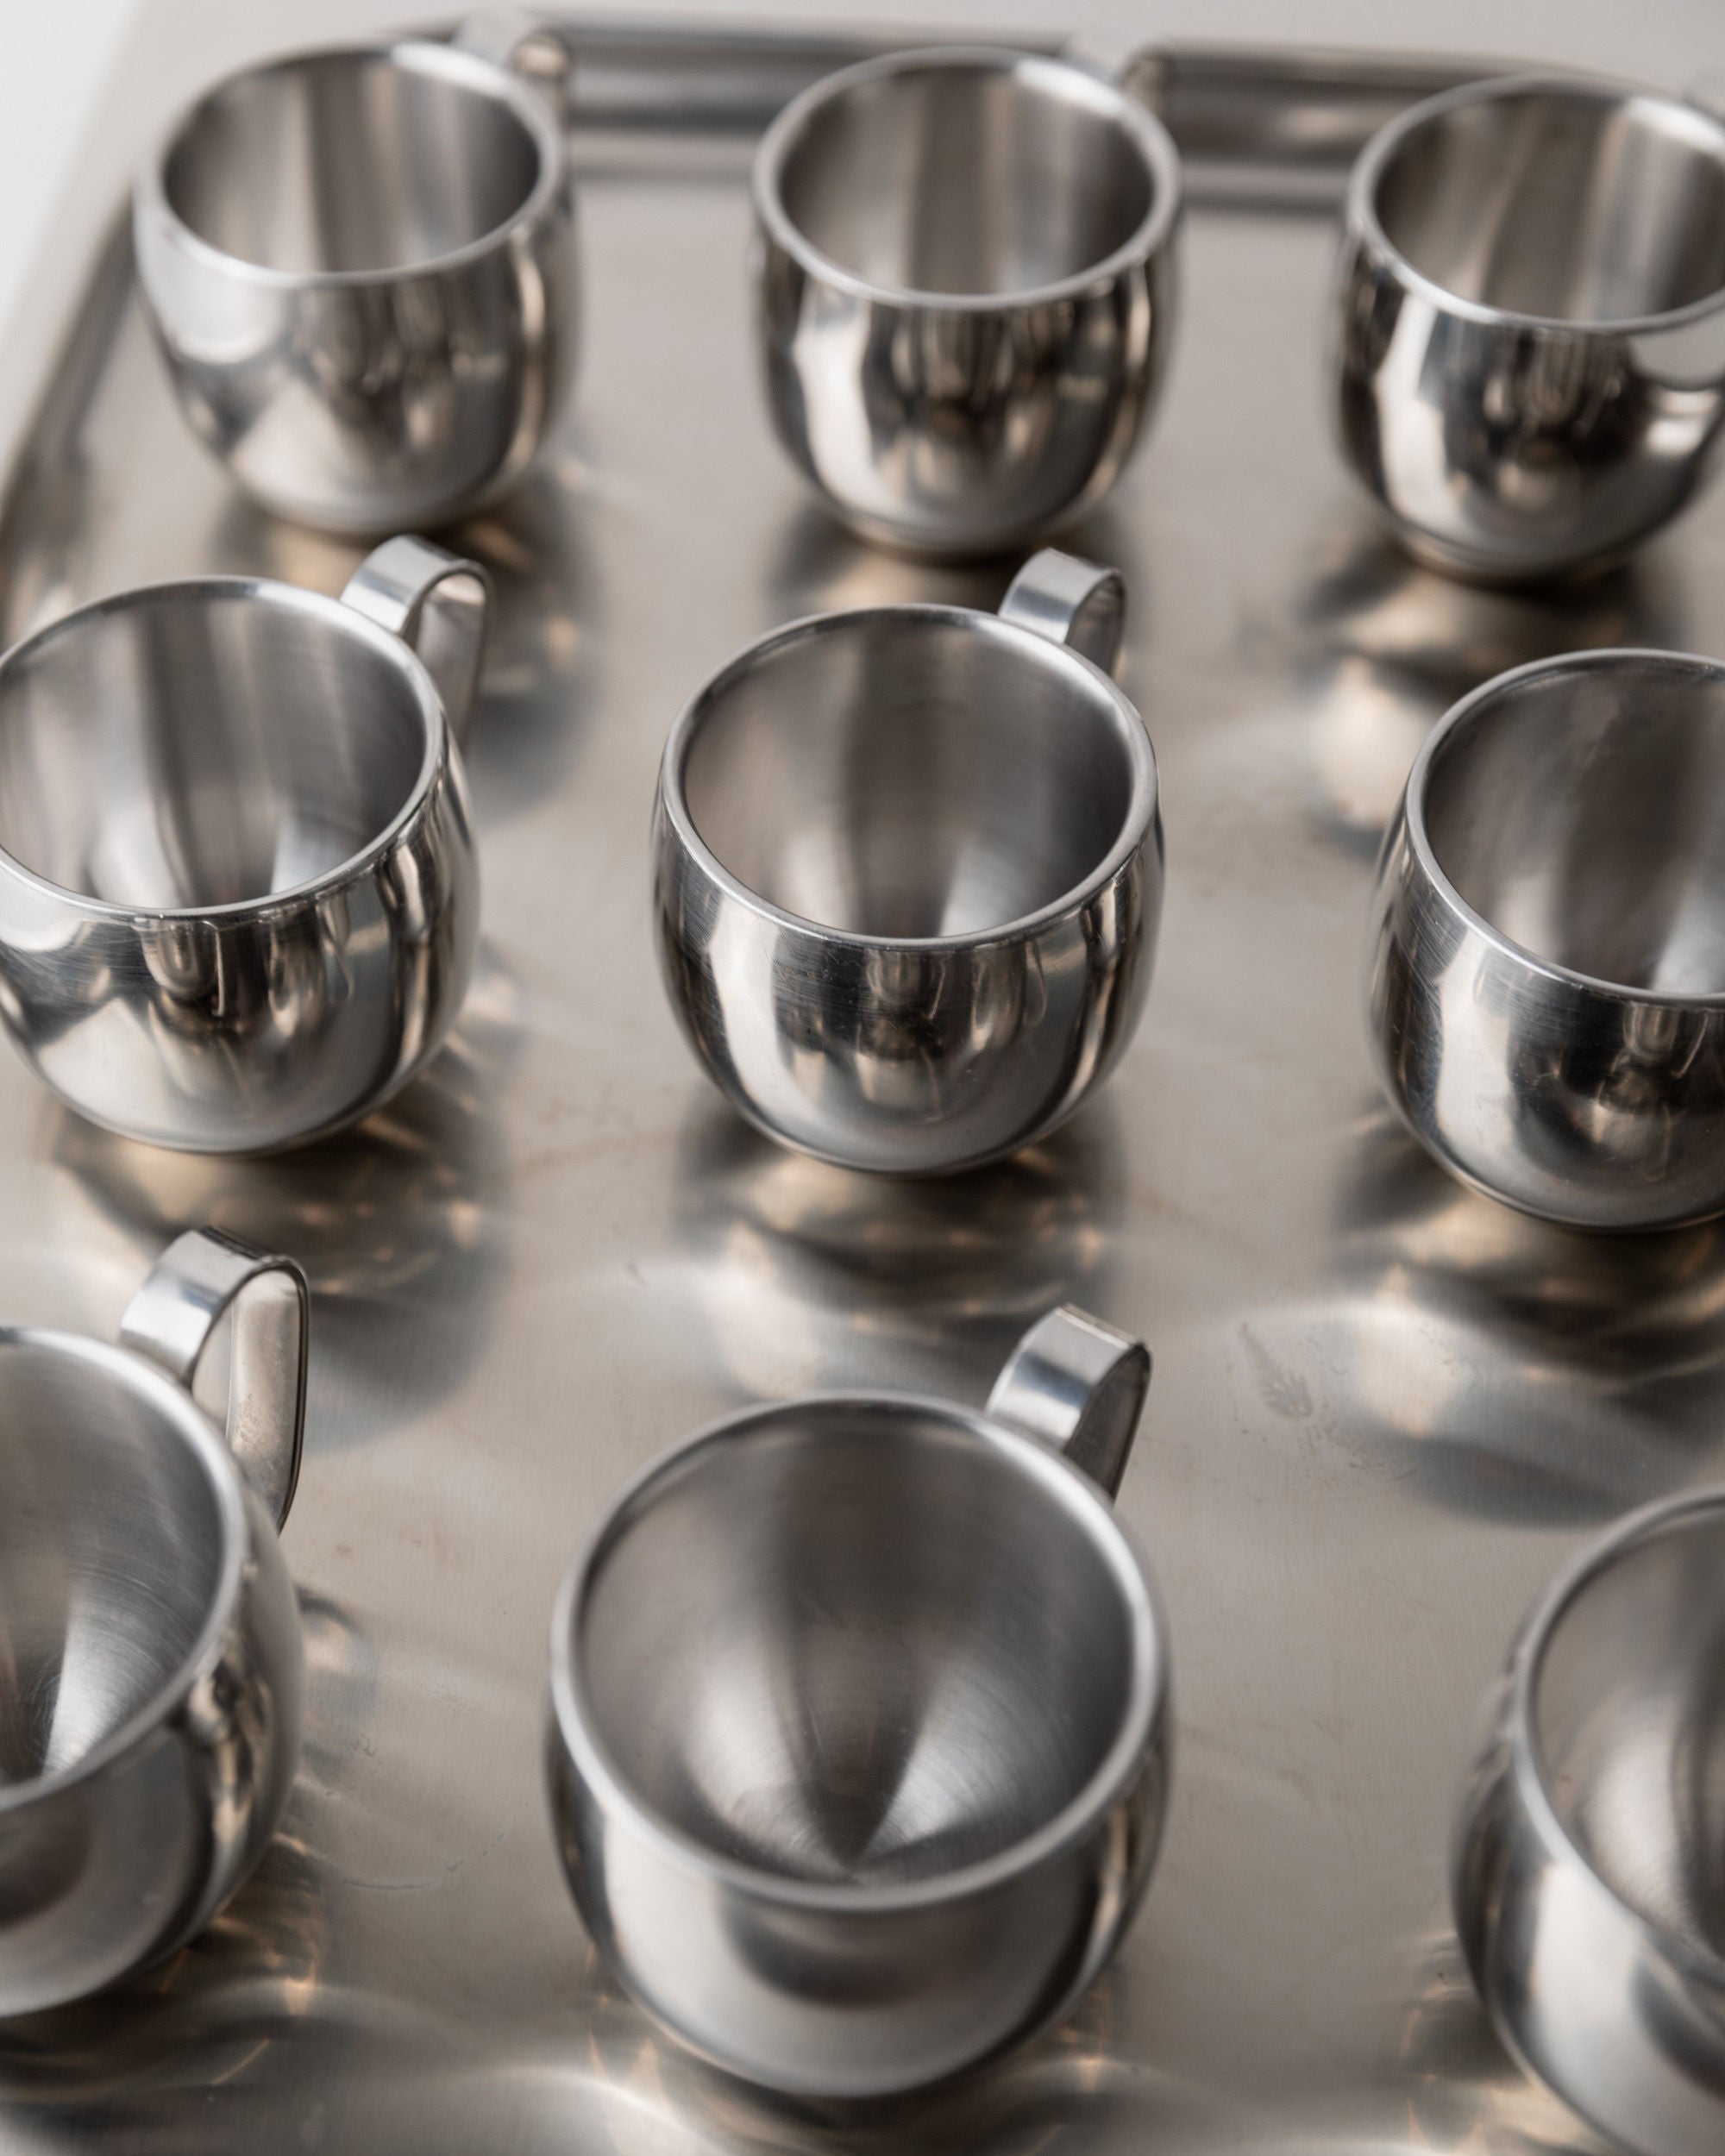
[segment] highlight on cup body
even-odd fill
[[[1725,1742],[1725,1702],[1717,1677],[1725,1636],[1725,1494],[1716,1488],[1661,1501],[1632,1514],[1580,1553],[1534,1610],[1511,1656],[1486,1745],[1463,1790],[1456,1821],[1452,1882],[1458,1931],[1481,1998],[1511,2053],[1617,2147],[1634,2156],[1711,2156],[1725,2141],[1725,1930],[1722,1930],[1716,1765]]]
[[[1385,126],[1361,154],[1349,185],[1336,285],[1333,367],[1337,422],[1345,457],[1408,548],[1428,564],[1475,580],[1515,583],[1596,570],[1619,560],[1680,511],[1717,467],[1725,422],[1725,121],[1694,105],[1631,85],[1579,77],[1533,76],[1482,80],[1421,103]]]
[[[277,1538],[297,1488],[304,1417],[310,1298],[300,1268],[210,1229],[179,1237],[127,1307],[118,1346],[34,1326],[0,1326],[0,2016],[31,2013],[97,1991],[160,1959],[202,1930],[239,1888],[268,1846],[286,1802],[298,1761],[304,1659],[295,1594]],[[231,1310],[234,1327],[226,1443],[189,1390],[216,1324]]]
[[[0,1020],[37,1075],[79,1114],[146,1143],[212,1153],[266,1151],[306,1141],[356,1119],[410,1080],[448,1035],[465,994],[478,934],[479,874],[460,748],[476,689],[491,599],[481,567],[406,536],[375,550],[338,600],[260,578],[209,577],[140,588],[77,609],[0,656]]]
[[[848,1166],[913,1175],[950,1172],[1006,1156],[1059,1125],[1110,1072],[1133,1034],[1146,998],[1161,903],[1163,856],[1155,757],[1140,717],[1104,670],[1117,652],[1125,591],[1116,573],[1046,551],[1025,566],[996,616],[957,607],[905,605],[813,616],[746,649],[699,690],[673,728],[662,761],[654,828],[656,912],[662,974],[685,1033],[715,1084],[748,1119],[784,1144]]]
[[[1725,665],[1690,655],[1628,649],[1570,654],[1507,672],[1465,697],[1437,726],[1415,761],[1380,861],[1365,962],[1369,1027],[1387,1092],[1411,1131],[1451,1172],[1519,1209],[1573,1226],[1612,1230],[1667,1227],[1725,1212]]]
[[[1143,1563],[1110,1512],[1150,1381],[1145,1347],[1081,1312],[1063,1307],[1031,1328],[980,1413],[946,1401],[888,1392],[813,1395],[729,1416],[661,1457],[615,1500],[566,1576],[553,1616],[546,1761],[554,1822],[569,1885],[590,1932],[637,2000],[681,2040],[748,2080],[805,2096],[875,2097],[936,2082],[1002,2053],[1068,2010],[1113,1953],[1150,1879],[1167,1802],[1170,1744],[1166,1628]]]
[[[1017,549],[1087,511],[1111,488],[1137,443],[1161,385],[1172,331],[1181,191],[1178,158],[1160,122],[1117,85],[1072,62],[995,49],[961,47],[891,54],[843,70],[794,100],[763,136],[754,172],[756,335],[770,414],[787,451],[840,516],[864,535],[919,554],[966,555]]]
[[[178,119],[135,183],[133,224],[140,281],[177,396],[193,429],[261,506],[292,520],[361,536],[442,525],[505,493],[526,473],[566,404],[575,370],[578,309],[574,196],[555,99],[507,63],[534,31],[512,22],[448,45],[422,39],[297,53],[245,70],[211,88]]]

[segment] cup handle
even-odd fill
[[[1069,647],[1111,674],[1119,655],[1125,614],[1125,585],[1120,572],[1049,548],[1027,559],[1012,581],[999,609],[1000,617]]]
[[[560,117],[568,98],[574,54],[569,26],[512,6],[481,7],[461,22],[452,40],[455,47],[525,78],[560,108]]]
[[[123,1313],[120,1343],[159,1365],[190,1390],[201,1357],[218,1321],[232,1305],[235,1324],[226,1434],[230,1450],[279,1528],[288,1517],[298,1482],[303,1448],[309,1335],[309,1289],[303,1269],[291,1258],[269,1254],[213,1228],[185,1232],[163,1253]]]
[[[986,1412],[990,1419],[1051,1445],[1093,1480],[1111,1500],[1116,1495],[1131,1451],[1151,1382],[1151,1357],[1144,1343],[1109,1327],[1072,1305],[1051,1310],[1025,1334],[1005,1364],[990,1394]]]
[[[491,581],[483,566],[412,536],[401,535],[382,542],[366,557],[342,592],[342,601],[406,642],[425,665],[438,691],[452,734],[463,747],[469,735],[493,607]]]

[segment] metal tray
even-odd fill
[[[178,1227],[208,1220],[301,1257],[316,1293],[309,1457],[286,1548],[302,1592],[310,1670],[305,1759],[285,1830],[252,1884],[204,1940],[127,1992],[0,2033],[0,2147],[198,2152],[885,2151],[1584,2151],[1597,2146],[1497,2050],[1460,1966],[1444,1884],[1449,1807],[1484,1690],[1527,1600],[1580,1535],[1635,1501],[1725,1470],[1725,1227],[1634,1242],[1581,1238],[1527,1222],[1450,1182],[1399,1132],[1370,1077],[1358,1012],[1361,920],[1376,841],[1421,732],[1456,694],[1496,669],[1564,647],[1636,640],[1725,652],[1725,492],[1625,571],[1562,599],[1492,597],[1417,571],[1382,539],[1332,454],[1320,414],[1329,229],[1320,218],[1198,210],[1187,228],[1184,311],[1170,394],[1127,482],[1070,543],[1125,569],[1132,600],[1124,678],[1157,743],[1168,830],[1168,899],[1150,1016],[1119,1077],[1054,1141],[959,1183],[884,1184],[778,1152],[719,1104],[675,1036],[650,956],[645,828],[662,737],[691,686],[745,638],[805,610],[915,594],[993,605],[1011,569],[932,570],[867,550],[828,522],[771,445],[752,373],[737,143],[626,128],[584,193],[587,343],[576,412],[548,467],[505,510],[460,534],[493,568],[503,610],[470,761],[486,873],[485,955],[455,1046],[393,1106],[346,1138],[274,1161],[200,1162],[135,1147],[77,1121],[0,1056],[0,1310],[108,1330],[142,1265]],[[915,2103],[844,2115],[768,2102],[697,2065],[656,2034],[592,1954],[562,1888],[540,1792],[541,1689],[554,1584],[595,1508],[648,1453],[733,1403],[824,1382],[907,1384],[976,1398],[1026,1319],[1065,1297],[1146,1335],[1157,1357],[1148,1424],[1121,1501],[1164,1587],[1176,1654],[1176,1795],[1160,1871],[1120,1960],[1066,2025],[997,2072]],[[251,512],[182,429],[147,341],[116,227],[55,350],[50,392],[9,470],[0,536],[0,625],[6,637],[128,581],[219,567],[336,588],[354,554]]]

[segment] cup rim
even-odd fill
[[[799,93],[774,119],[760,141],[751,169],[751,194],[757,219],[780,248],[820,282],[880,304],[950,313],[1002,314],[1082,297],[1165,248],[1178,221],[1183,199],[1179,153],[1166,128],[1150,110],[1101,74],[1065,59],[1006,47],[956,43],[884,53],[841,68]],[[941,69],[1010,75],[1065,102],[1082,101],[1099,116],[1113,120],[1134,141],[1151,182],[1150,206],[1130,237],[1096,262],[1060,279],[1004,292],[952,293],[881,284],[847,269],[816,247],[792,219],[782,200],[783,166],[813,114],[859,85],[897,75]]]
[[[1527,1619],[1513,1652],[1509,1692],[1509,1739],[1512,1764],[1530,1821],[1555,1862],[1574,1865],[1610,1903],[1614,1910],[1655,1953],[1715,1989],[1725,1989],[1725,1957],[1668,1929],[1628,1901],[1592,1863],[1565,1826],[1551,1795],[1546,1765],[1534,1727],[1534,1695],[1547,1650],[1567,1614],[1590,1586],[1635,1546],[1655,1539],[1684,1517],[1725,1512],[1725,1486],[1710,1486],[1655,1501],[1630,1513],[1579,1551],[1547,1587]]]
[[[366,642],[406,675],[423,720],[424,741],[419,771],[398,811],[361,849],[319,874],[268,893],[218,903],[169,906],[123,904],[77,891],[42,876],[0,843],[0,871],[89,918],[128,923],[208,921],[223,924],[263,919],[351,882],[376,866],[420,812],[448,756],[451,739],[438,693],[423,662],[407,642],[342,600],[273,579],[210,574],[136,586],[78,607],[38,629],[0,655],[0,691],[3,691],[9,668],[60,636],[75,635],[89,622],[172,598],[192,597],[206,604],[264,604],[308,615]]]
[[[15,1344],[65,1356],[99,1369],[106,1377],[145,1395],[191,1450],[216,1503],[223,1539],[221,1568],[210,1604],[197,1638],[174,1671],[147,1701],[102,1739],[62,1769],[23,1782],[0,1784],[0,1820],[17,1814],[97,1777],[147,1744],[182,1706],[199,1681],[216,1667],[241,1594],[248,1536],[247,1514],[237,1463],[187,1389],[133,1351],[85,1335],[47,1327],[0,1324],[0,1356]]]
[[[1344,227],[1393,263],[1399,280],[1446,315],[1483,324],[1604,337],[1623,337],[1679,328],[1725,310],[1725,283],[1681,307],[1639,315],[1607,317],[1547,316],[1466,298],[1417,268],[1389,237],[1377,213],[1377,192],[1386,166],[1411,135],[1433,119],[1469,105],[1530,94],[1559,95],[1615,105],[1648,107],[1676,119],[1698,139],[1706,134],[1725,172],[1725,123],[1697,104],[1627,80],[1559,70],[1488,77],[1442,91],[1407,109],[1382,127],[1362,150],[1349,175],[1345,198]]]
[[[762,1902],[831,1915],[885,1915],[942,1906],[1004,1887],[1081,1843],[1135,1782],[1166,1718],[1170,1677],[1168,1629],[1157,1589],[1132,1539],[1101,1491],[1054,1447],[950,1399],[884,1389],[821,1390],[732,1412],[666,1448],[627,1482],[610,1501],[565,1570],[552,1611],[549,1689],[554,1725],[562,1752],[610,1816],[618,1818],[679,1871],[721,1883]],[[812,1411],[932,1419],[1011,1458],[1017,1470],[1041,1482],[1048,1502],[1064,1503],[1111,1572],[1128,1615],[1133,1654],[1126,1700],[1107,1751],[1080,1789],[1042,1825],[989,1856],[916,1881],[875,1884],[795,1878],[712,1849],[668,1821],[636,1789],[613,1760],[591,1713],[576,1647],[577,1626],[600,1563],[634,1514],[654,1501],[654,1487],[698,1455]]]
[[[409,37],[388,41],[336,42],[306,47],[235,68],[204,88],[178,110],[135,179],[136,209],[164,225],[180,250],[226,276],[279,291],[372,288],[459,269],[507,246],[516,233],[540,217],[562,183],[565,159],[562,138],[538,94],[511,70],[479,53],[428,38]],[[166,194],[166,171],[171,156],[193,118],[210,101],[239,83],[329,60],[380,60],[411,72],[442,77],[508,108],[534,143],[538,167],[533,185],[508,216],[471,241],[440,253],[383,268],[287,270],[253,261],[220,248],[197,232],[179,213]]]
[[[1725,663],[1699,655],[1645,648],[1615,646],[1555,655],[1509,669],[1486,680],[1453,705],[1428,734],[1414,760],[1404,788],[1401,814],[1411,849],[1424,877],[1463,925],[1518,964],[1570,989],[1620,1003],[1677,1011],[1725,1010],[1725,990],[1700,993],[1638,987],[1593,975],[1534,953],[1506,934],[1466,900],[1440,863],[1425,821],[1425,799],[1434,759],[1455,734],[1488,712],[1506,692],[1528,679],[1568,670],[1644,672],[1661,668],[1710,677],[1725,687]]]
[[[971,950],[1033,936],[1088,903],[1115,879],[1145,843],[1155,824],[1159,802],[1159,779],[1153,746],[1140,713],[1107,674],[1076,650],[996,613],[950,604],[900,602],[804,615],[751,642],[707,677],[685,704],[670,730],[661,761],[658,799],[680,843],[694,864],[724,895],[771,924],[847,949],[938,953]],[[696,736],[721,699],[754,667],[788,644],[843,633],[854,623],[903,619],[944,621],[965,630],[1000,636],[1039,662],[1076,665],[1107,691],[1132,768],[1132,791],[1120,829],[1108,849],[1082,879],[1033,912],[972,931],[933,937],[893,936],[841,928],[784,909],[742,881],[706,844],[695,825],[686,796],[684,776]]]

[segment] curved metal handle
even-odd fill
[[[1051,1311],[1026,1333],[1003,1368],[988,1398],[988,1417],[1053,1445],[1096,1482],[1111,1500],[1116,1494],[1128,1459],[1149,1388],[1152,1359],[1145,1344],[1107,1326],[1071,1305]]]
[[[1001,617],[1071,649],[1111,674],[1118,657],[1124,623],[1126,592],[1120,572],[1049,548],[1030,557],[1014,577],[998,610]]]
[[[163,1254],[129,1305],[121,1321],[120,1342],[159,1365],[190,1389],[201,1357],[220,1319],[232,1305],[234,1328],[226,1436],[231,1452],[280,1528],[288,1516],[298,1482],[303,1445],[309,1337],[309,1289],[302,1268],[291,1258],[270,1254],[212,1228],[184,1232]]]
[[[342,592],[342,601],[406,642],[424,664],[437,689],[452,735],[464,746],[469,734],[492,611],[491,579],[482,566],[412,536],[402,535],[382,542],[366,557]]]
[[[570,28],[514,7],[482,8],[463,20],[452,40],[456,47],[521,76],[546,95],[561,110],[566,102],[574,59]]]

